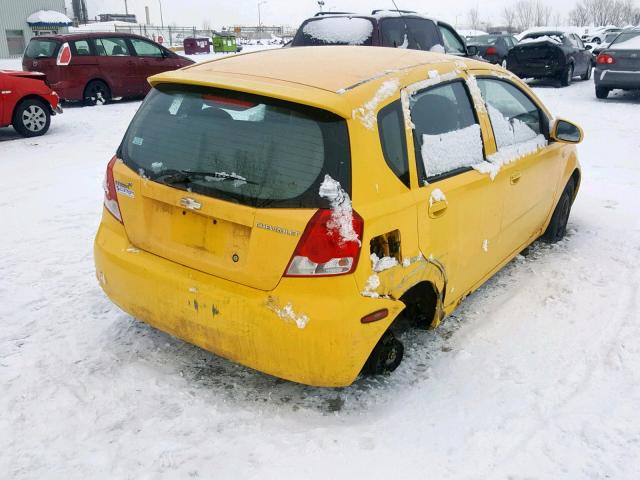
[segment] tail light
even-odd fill
[[[328,276],[352,273],[356,268],[361,246],[359,241],[344,241],[335,230],[328,227],[332,219],[332,211],[328,209],[319,209],[310,220],[301,237],[284,276],[293,277]],[[353,228],[358,237],[362,239],[364,220],[353,210]]]
[[[56,64],[59,66],[65,66],[69,65],[71,60],[72,56],[69,44],[65,42],[61,47],[57,57]]]
[[[110,161],[107,166],[106,172],[103,185],[105,195],[104,198],[104,207],[121,223],[123,223],[122,217],[118,203],[115,183],[113,175],[113,167],[118,157],[114,156]]]
[[[610,55],[605,53],[600,53],[602,54],[599,54],[596,60],[597,63],[603,65],[611,65],[616,63],[616,61],[614,57]]]
[[[489,55],[496,55],[497,53],[497,48],[495,47],[489,47],[488,49],[487,47],[486,54]]]

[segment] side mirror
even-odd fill
[[[568,121],[561,119],[557,119],[554,124],[550,136],[555,141],[563,143],[576,144],[581,143],[584,137],[582,129],[578,126]]]
[[[466,47],[468,56],[469,56],[473,57],[478,55],[479,51],[478,47],[473,45]]]

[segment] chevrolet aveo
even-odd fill
[[[562,239],[581,178],[574,144],[582,140],[581,128],[553,116],[525,84],[504,70],[485,63],[419,51],[344,46],[285,49],[234,56],[151,77],[152,90],[137,113],[106,171],[104,213],[94,246],[97,278],[109,298],[131,315],[155,327],[238,363],[285,379],[317,386],[348,386],[362,372],[375,374],[394,370],[402,359],[403,345],[393,333],[398,316],[413,319],[418,326],[435,328],[461,301],[537,238],[552,242]]]

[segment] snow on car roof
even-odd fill
[[[303,33],[315,39],[320,40],[329,44],[340,44],[359,45],[364,43],[371,37],[373,30],[373,24],[370,20],[358,17],[338,16],[327,16],[314,19],[305,24],[303,28]]]

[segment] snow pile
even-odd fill
[[[372,270],[377,273],[379,273],[399,265],[398,262],[395,258],[389,257],[384,257],[380,258],[374,253],[370,256],[372,263]]]
[[[369,277],[365,286],[365,290],[360,294],[363,296],[373,298],[380,298],[380,295],[376,291],[379,287],[381,283],[378,275],[374,274]]]
[[[353,227],[353,213],[352,204],[349,196],[342,188],[340,183],[327,174],[323,182],[320,186],[319,193],[320,197],[328,199],[331,205],[332,212],[331,219],[327,226],[332,233],[336,233],[340,239],[340,243],[353,242],[361,243],[357,233]]]
[[[421,149],[421,154],[427,177],[436,176],[463,167],[471,167],[484,161],[483,147],[480,129],[478,123],[462,129],[438,135],[422,134],[423,141]]]
[[[41,10],[32,14],[27,17],[27,23],[31,25],[32,24],[56,24],[71,25],[73,22],[64,14],[60,12],[51,10]]]
[[[296,313],[291,303],[287,303],[284,307],[280,308],[273,304],[269,305],[270,310],[274,312],[278,317],[286,321],[290,321],[294,322],[299,329],[304,329],[309,321],[309,317],[304,314]]]
[[[505,147],[524,142],[534,139],[537,135],[527,124],[516,118],[510,119],[506,118],[500,111],[489,104],[488,110],[495,137],[498,149],[499,150]]]
[[[370,38],[373,31],[373,25],[371,21],[363,18],[337,17],[327,17],[320,20],[309,21],[303,28],[303,33],[315,39],[320,40],[329,44],[338,44],[361,45]]]
[[[533,139],[526,142],[508,146],[492,155],[488,156],[487,161],[479,164],[473,165],[473,168],[479,172],[488,174],[494,180],[503,166],[518,160],[523,157],[532,154],[545,147],[548,143],[546,139],[543,135],[538,135]]]
[[[396,48],[399,48],[404,49],[408,48],[408,43],[409,45],[408,38],[408,37],[406,33],[404,35],[403,43]]]
[[[562,44],[562,39],[555,35],[544,35],[537,37],[530,37],[522,39],[519,43],[519,45],[527,44],[542,43],[548,42],[556,44]]]
[[[616,42],[610,45],[610,48],[617,50],[640,50],[640,32],[638,35],[625,41],[621,42]]]
[[[383,82],[381,86],[377,91],[373,98],[363,105],[353,110],[352,114],[352,118],[361,120],[365,127],[372,130],[377,121],[376,112],[377,107],[384,101],[394,95],[400,87],[400,83],[398,79],[392,79]]]
[[[436,188],[431,192],[429,200],[429,206],[431,206],[435,203],[437,202],[446,201],[446,197],[442,191],[440,189]]]

